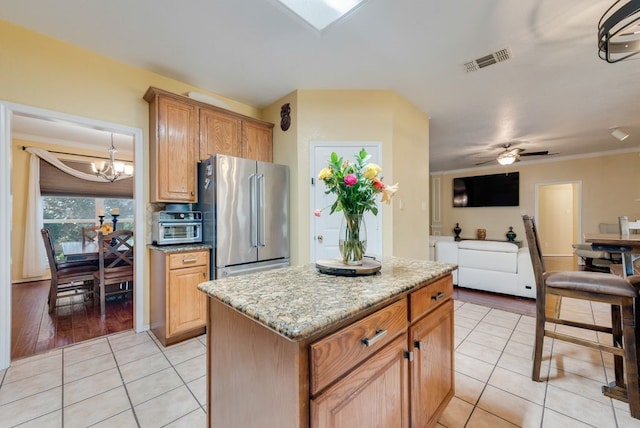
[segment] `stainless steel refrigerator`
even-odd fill
[[[203,212],[203,242],[213,245],[211,255],[211,275],[212,279],[289,266],[289,171],[288,166],[251,160],[224,155],[215,155],[199,164],[199,190],[197,210]]]

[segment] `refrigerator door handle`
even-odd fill
[[[251,174],[249,177],[249,184],[250,206],[250,247],[258,247],[258,223],[257,210],[258,198],[256,186],[256,174]]]
[[[258,201],[259,217],[257,218],[258,226],[258,236],[257,243],[259,247],[265,247],[266,245],[265,239],[266,217],[266,201],[265,178],[264,174],[258,174],[256,182],[258,190]]]

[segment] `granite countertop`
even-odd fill
[[[198,288],[210,296],[251,317],[287,338],[296,341],[302,340],[366,309],[390,299],[423,283],[437,278],[454,270],[457,266],[453,264],[394,257],[382,260],[382,269],[378,274],[369,276],[345,277],[322,274],[318,272],[314,264],[270,270],[258,273],[220,279],[201,283]]]
[[[161,251],[165,253],[181,252],[194,251],[204,250],[208,250],[212,249],[212,246],[208,244],[196,243],[194,244],[189,244],[167,245],[157,245],[149,244],[148,248]]]

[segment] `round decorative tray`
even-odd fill
[[[362,265],[355,266],[345,265],[341,259],[327,259],[323,260],[316,261],[316,267],[320,273],[338,276],[350,276],[373,275],[380,271],[381,267],[381,263],[375,260],[369,259],[364,259]]]

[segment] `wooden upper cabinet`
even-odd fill
[[[154,89],[150,88],[145,95],[144,99],[149,102],[150,110],[150,202],[182,202],[186,203],[197,202],[196,182],[197,184],[198,110],[197,106],[163,94]]]
[[[200,149],[200,160],[204,160],[215,154],[224,154],[238,157],[242,156],[242,149],[240,144],[241,130],[241,119],[222,112],[204,108],[200,108],[199,116],[200,138],[199,151]]]
[[[273,157],[272,142],[273,124],[247,121],[242,121],[242,157],[265,162],[273,162]]]
[[[151,86],[144,95],[144,99],[149,103],[150,143],[150,202],[166,202],[189,203],[197,202],[197,162],[216,154],[223,154],[267,162],[272,162],[273,158],[272,142],[273,136],[273,124],[233,112],[180,95],[171,93]]]

